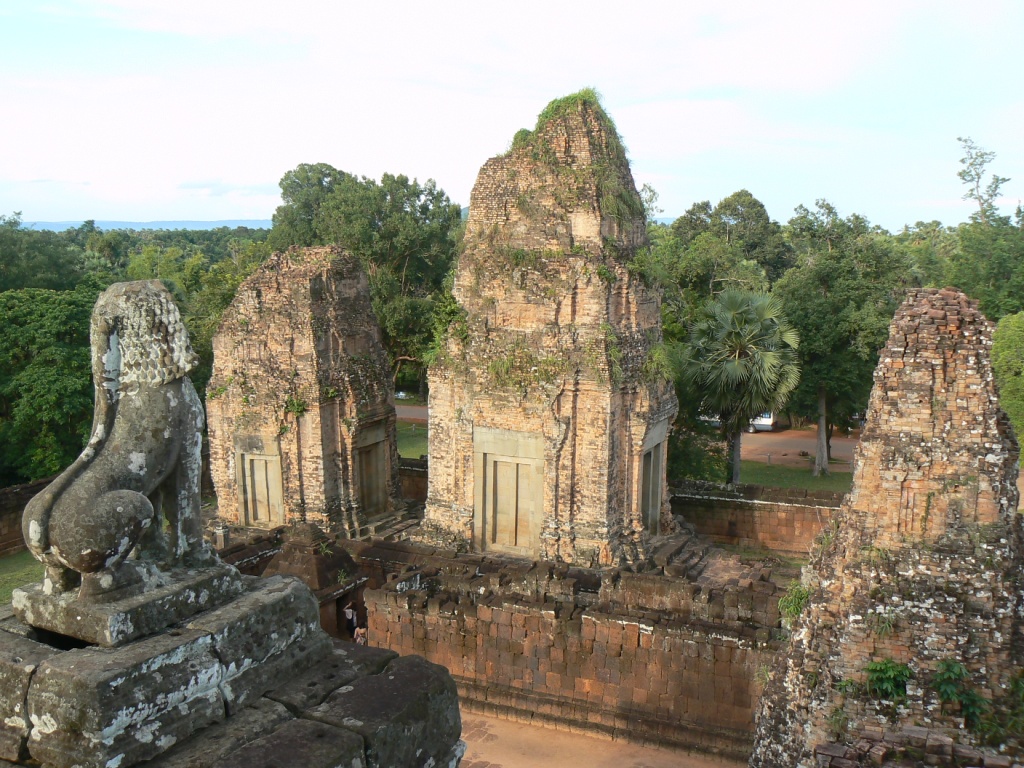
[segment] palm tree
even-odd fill
[[[761,413],[780,410],[799,381],[800,371],[796,353],[799,342],[798,334],[783,315],[781,302],[769,295],[727,289],[702,306],[698,319],[690,326],[683,364],[683,375],[702,398],[702,412],[719,416],[730,454],[730,482],[739,483],[741,437],[750,420]]]

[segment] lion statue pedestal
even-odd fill
[[[204,726],[218,721],[329,656],[332,642],[319,625],[319,605],[309,589],[295,578],[255,579],[223,563],[203,539],[200,517],[200,454],[204,417],[201,402],[187,375],[197,361],[170,293],[157,281],[114,284],[99,297],[91,321],[92,365],[96,402],[91,439],[79,458],[26,506],[22,526],[28,548],[45,566],[44,582],[15,590],[12,604],[16,618],[0,621],[0,761],[41,763],[49,768],[124,768],[149,760]]]

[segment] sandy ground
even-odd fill
[[[720,760],[702,755],[639,746],[621,741],[616,741],[498,719],[472,713],[464,713],[462,737],[468,748],[460,768],[566,768],[571,765],[586,768],[742,768],[746,763]]]
[[[741,444],[741,456],[745,460],[792,466],[810,467],[816,448],[817,428],[809,428],[798,430],[789,429],[776,432],[760,432],[742,435]],[[851,472],[854,450],[859,438],[855,432],[852,437],[834,436],[831,440],[831,471]]]

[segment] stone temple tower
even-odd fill
[[[951,738],[969,742],[973,737],[969,713],[941,699],[941,674],[961,702],[975,696],[999,703],[1021,669],[1022,529],[1017,487],[1019,447],[1008,420],[1000,408],[990,361],[992,325],[965,295],[955,290],[914,290],[895,315],[874,378],[865,427],[857,449],[852,486],[831,526],[818,541],[804,579],[809,595],[761,701],[755,748],[749,765],[759,768],[813,767],[857,744],[876,743],[907,726],[917,729],[931,756],[950,755]]]
[[[588,90],[551,102],[540,116],[535,130],[517,133],[508,152],[485,163],[473,188],[464,251],[460,258],[453,293],[458,305],[444,348],[430,371],[430,466],[425,528],[467,544],[473,549],[587,564],[610,564],[645,556],[649,539],[671,527],[665,480],[667,434],[679,406],[665,369],[660,320],[660,296],[626,268],[646,240],[645,217],[620,138],[593,91]]]
[[[214,338],[214,369],[207,391],[211,468],[222,517],[250,527],[268,527],[307,520],[354,537],[365,536],[392,520],[399,502],[395,407],[390,368],[370,299],[368,278],[355,257],[337,248],[295,248],[275,254],[241,285]]]

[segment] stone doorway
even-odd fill
[[[501,549],[534,551],[537,539],[536,530],[541,524],[539,507],[535,503],[539,487],[543,481],[542,466],[540,471],[530,462],[517,461],[507,457],[487,456],[486,461],[488,468],[485,479],[485,525],[489,548]]]
[[[544,524],[543,515],[544,475],[543,442],[540,436],[495,429],[481,428],[474,431],[476,494],[475,513],[477,545],[483,550],[501,551],[524,556],[536,556],[540,551],[540,534]]]
[[[359,432],[356,441],[355,455],[356,469],[358,476],[358,494],[360,507],[366,517],[371,518],[386,513],[388,508],[388,486],[387,481],[390,476],[388,464],[388,456],[385,425],[382,420],[368,425]]]
[[[263,455],[241,453],[237,454],[239,500],[240,512],[246,526],[272,527],[284,524],[283,497],[280,457],[276,455]]]
[[[661,479],[663,475],[661,466],[662,446],[660,444],[642,454],[641,514],[645,530],[651,535],[658,535],[660,531],[660,519],[662,503],[662,492]]]

